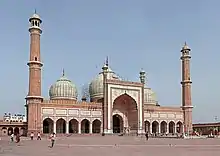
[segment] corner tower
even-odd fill
[[[187,133],[191,133],[193,129],[192,126],[192,107],[193,109],[191,98],[191,85],[192,83],[190,75],[190,58],[191,60],[190,52],[191,50],[185,42],[185,43],[181,50],[182,56],[181,55],[182,65],[182,79],[181,83],[182,87],[182,107],[184,114],[184,123],[185,129],[183,130]]]
[[[39,130],[40,128],[40,117],[39,112],[40,114],[40,108],[39,104],[42,102],[43,98],[41,95],[41,69],[43,65],[41,61],[40,54],[40,38],[42,31],[40,27],[40,25],[42,22],[39,15],[36,12],[31,16],[29,20],[30,24],[29,30],[30,34],[30,56],[29,60],[27,64],[29,67],[29,87],[28,94],[26,98],[27,115],[28,125],[28,132],[32,131],[34,132]]]

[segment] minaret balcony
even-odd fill
[[[43,63],[39,61],[30,61],[26,64],[29,66],[32,64],[39,65],[41,68],[43,65]]]

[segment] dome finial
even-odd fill
[[[62,76],[66,76],[65,75],[64,67],[62,71]]]
[[[37,14],[36,7],[34,13]]]
[[[107,55],[106,62],[106,66],[110,65],[109,64],[108,60],[108,56]]]

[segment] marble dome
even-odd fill
[[[68,99],[77,100],[78,93],[77,90],[76,85],[73,83],[63,74],[61,78],[57,80],[55,84],[54,84],[50,87],[49,92],[50,99]]]
[[[151,88],[144,88],[144,104],[148,104],[155,105],[157,104],[156,93],[154,92],[153,91]]]
[[[90,97],[91,99],[95,99],[95,98],[99,99],[103,98],[103,72],[100,72],[96,78],[92,80],[89,86],[89,91]],[[107,74],[107,79],[120,80],[121,80],[121,78],[111,70],[109,66],[108,65]]]

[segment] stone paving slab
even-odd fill
[[[0,141],[0,155],[7,156],[75,156],[88,156],[113,156],[111,155],[120,156],[213,156],[220,155],[220,139],[184,139],[186,140],[178,139],[151,139],[147,141],[143,138],[139,137],[130,137],[108,136],[103,137],[101,136],[73,136],[69,137],[65,137],[57,138],[54,148],[49,148],[50,142],[48,138],[44,138],[40,141],[34,140],[32,141],[28,138],[22,138],[19,145],[15,143],[10,143],[8,137],[2,138]]]

